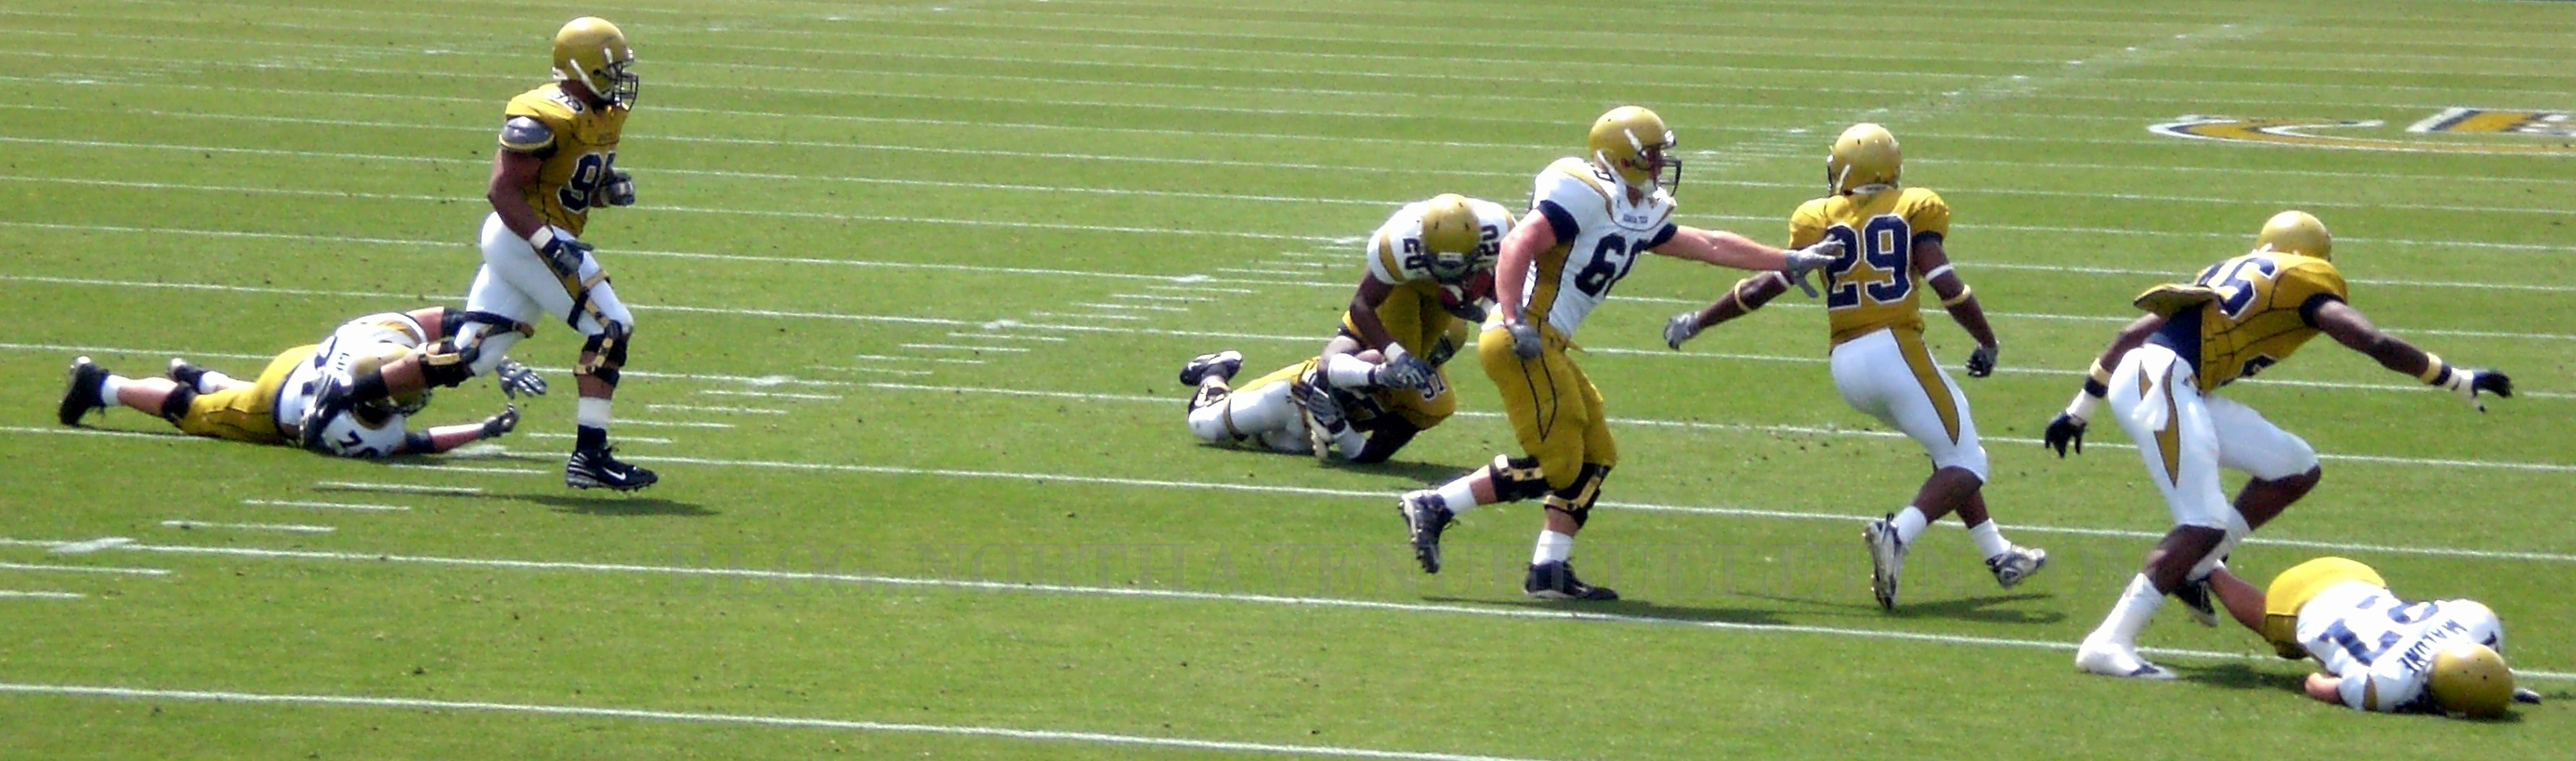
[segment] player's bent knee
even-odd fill
[[[1544,504],[1546,508],[1566,513],[1579,529],[1587,522],[1590,510],[1598,498],[1601,486],[1612,466],[1596,463],[1585,463],[1580,466],[1573,484],[1548,494]]]
[[[1503,501],[1520,501],[1537,498],[1547,493],[1548,487],[1546,477],[1536,458],[1513,458],[1507,455],[1498,455],[1488,467],[1497,497]]]
[[[1233,441],[1234,437],[1225,420],[1228,405],[1213,404],[1192,410],[1187,417],[1188,426],[1193,434],[1203,442],[1212,443],[1224,443]]]
[[[186,415],[199,393],[195,389],[187,385],[179,385],[163,399],[157,413],[167,421],[177,425]]]
[[[448,341],[442,341],[421,354],[421,370],[425,385],[435,387],[455,387],[477,374],[475,358],[455,348]]]

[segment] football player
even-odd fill
[[[1864,123],[1851,126],[1833,143],[1826,161],[1827,196],[1807,201],[1792,214],[1790,247],[1802,247],[1829,238],[1843,245],[1843,254],[1821,273],[1828,317],[1831,376],[1846,403],[1906,433],[1926,450],[1935,468],[1909,504],[1865,526],[1863,536],[1873,561],[1872,591],[1883,608],[1894,608],[1902,564],[1914,540],[1929,523],[1953,512],[1959,515],[1997,582],[2008,589],[2045,567],[2046,551],[2012,544],[1989,517],[1981,492],[1989,467],[1963,392],[1938,365],[1924,344],[1920,294],[1927,284],[1947,312],[1978,343],[1965,364],[1970,377],[1985,377],[1993,371],[2000,349],[1974,294],[1952,267],[1944,244],[1951,212],[1938,194],[1926,188],[1900,186],[1901,153],[1893,135],[1880,125]],[[1663,335],[1673,350],[1705,328],[1749,313],[1789,290],[1789,282],[1777,273],[1763,273],[1744,279],[1708,307],[1671,317]]]
[[[75,359],[58,415],[64,425],[78,425],[87,412],[114,404],[158,415],[188,434],[259,444],[292,445],[302,440],[300,425],[317,425],[326,431],[313,450],[338,456],[367,457],[440,453],[473,441],[501,436],[514,429],[519,417],[514,406],[480,422],[435,427],[419,432],[405,431],[404,421],[428,402],[427,390],[366,403],[327,417],[307,418],[313,390],[324,376],[352,368],[363,369],[409,353],[437,338],[460,317],[454,310],[431,308],[410,312],[367,315],[340,326],[320,344],[298,346],[279,353],[253,381],[244,381],[173,358],[165,378],[130,378],[114,375],[85,357]],[[543,380],[515,361],[505,361],[498,371],[512,394],[544,392]]]
[[[1481,321],[1493,290],[1492,270],[1501,239],[1513,229],[1514,216],[1498,203],[1444,193],[1400,208],[1372,234],[1364,249],[1365,268],[1336,335],[1327,342],[1314,372],[1299,386],[1313,448],[1320,458],[1332,451],[1350,452],[1360,447],[1363,434],[1346,423],[1338,399],[1387,391],[1418,392],[1419,399],[1393,398],[1395,409],[1414,412],[1406,417],[1426,428],[1452,413],[1456,402],[1438,362],[1427,361],[1421,353],[1443,338],[1456,320]],[[1389,455],[1413,435],[1382,428],[1370,437],[1390,440]],[[1373,350],[1379,357],[1365,361],[1360,354]]]
[[[2281,657],[2294,660],[2313,659],[2324,670],[2306,676],[2305,693],[2318,700],[2369,712],[2431,712],[2478,718],[2501,716],[2513,701],[2540,703],[2538,693],[2514,687],[2512,673],[2503,658],[2504,632],[2493,610],[2472,600],[2449,600],[2409,603],[2393,594],[2377,572],[2364,564],[2340,557],[2323,557],[2304,562],[2278,575],[2265,590],[2257,588],[2223,568],[2212,571],[2210,586],[2235,619],[2264,638]]]
[[[1306,402],[1319,394],[1310,385],[1328,359],[1321,356],[1282,368],[1235,389],[1228,385],[1244,361],[1238,351],[1226,350],[1198,356],[1185,365],[1178,379],[1197,388],[1186,417],[1191,431],[1204,442],[1233,444],[1361,464],[1383,462],[1423,431],[1438,425],[1455,411],[1455,400],[1442,373],[1446,362],[1472,338],[1465,321],[1452,321],[1443,337],[1424,350],[1423,358],[1439,381],[1433,390],[1372,384],[1353,389],[1327,388],[1319,393],[1330,396],[1341,428],[1331,435],[1316,436]],[[1346,357],[1373,367],[1384,367],[1382,356],[1372,349]]]
[[[2258,233],[2253,251],[2210,265],[2190,281],[2156,286],[2134,300],[2147,314],[2122,328],[2093,364],[2079,394],[2044,430],[2043,443],[2063,457],[2071,445],[2079,453],[2088,422],[2107,398],[2114,418],[2136,443],[2148,473],[2169,507],[2174,526],[2152,550],[2106,617],[2081,644],[2075,662],[2083,671],[2116,676],[2169,680],[2171,673],[2138,657],[2133,639],[2169,593],[2184,601],[2203,625],[2216,625],[2206,581],[2238,542],[2306,494],[2322,478],[2318,458],[2307,442],[2264,419],[2250,407],[2215,393],[2226,384],[2281,362],[2320,332],[2386,367],[2448,390],[2483,413],[2483,395],[2511,396],[2511,380],[2502,372],[2457,367],[2379,329],[2347,302],[2347,287],[2331,260],[2331,234],[2317,218],[2294,209],[2272,216]],[[2252,477],[2232,502],[2221,492],[2219,467],[2242,469]]]
[[[562,321],[587,337],[576,365],[576,445],[565,466],[565,483],[578,488],[638,489],[657,482],[655,472],[616,460],[608,443],[611,401],[632,340],[635,323],[588,244],[578,240],[591,211],[602,206],[629,206],[636,200],[630,175],[614,166],[623,127],[641,82],[630,69],[635,57],[623,33],[607,20],[583,16],[563,25],[553,40],[554,81],[519,95],[507,104],[486,196],[493,209],[481,228],[482,265],[466,297],[466,322],[445,346],[348,379],[329,378],[315,400],[315,413],[329,415],[355,405],[436,386],[456,386],[469,377],[494,373],[506,352],[541,320]],[[320,426],[305,426],[307,437],[320,435]]]
[[[1841,245],[1829,239],[1795,252],[1772,248],[1732,232],[1700,229],[1674,223],[1673,186],[1679,179],[1680,160],[1668,154],[1676,142],[1658,115],[1645,108],[1622,105],[1597,118],[1587,137],[1588,156],[1561,158],[1536,175],[1531,211],[1502,242],[1495,271],[1497,306],[1477,344],[1481,363],[1497,385],[1522,453],[1500,455],[1491,464],[1441,486],[1408,492],[1399,499],[1417,561],[1428,574],[1440,570],[1439,538],[1458,513],[1483,504],[1543,498],[1545,520],[1522,585],[1524,593],[1540,599],[1613,600],[1615,591],[1580,581],[1569,562],[1573,540],[1618,458],[1598,391],[1566,354],[1578,326],[1646,251],[1746,270],[1780,270],[1793,282],[1834,260]]]

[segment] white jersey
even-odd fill
[[[1545,323],[1570,341],[1584,318],[1606,297],[1615,283],[1626,275],[1638,256],[1669,241],[1678,229],[1672,219],[1677,205],[1666,190],[1658,188],[1639,203],[1630,204],[1626,187],[1618,178],[1581,159],[1569,157],[1555,161],[1536,178],[1531,213],[1545,215],[1559,236],[1558,245],[1537,255],[1523,286],[1524,320],[1535,322],[1543,316]]]
[[[329,373],[350,381],[350,371],[363,349],[378,344],[394,344],[409,349],[427,344],[427,331],[407,314],[390,312],[362,316],[341,325],[319,345],[313,360],[290,375],[277,410],[280,420],[298,425],[322,374]],[[399,452],[406,437],[405,415],[386,413],[376,425],[369,425],[355,412],[346,412],[322,422],[324,448],[332,454],[350,457],[383,457]],[[291,406],[294,418],[287,417]]]
[[[1369,274],[1381,283],[1393,286],[1424,279],[1437,280],[1432,268],[1433,260],[1420,241],[1422,217],[1428,201],[1418,201],[1403,206],[1370,237],[1366,251]],[[1512,230],[1516,220],[1507,208],[1491,201],[1469,198],[1466,202],[1480,220],[1479,242],[1467,271],[1490,268],[1498,255],[1500,240]]]
[[[2346,582],[2321,591],[2298,611],[2297,635],[2304,648],[2340,680],[2339,692],[2346,706],[2368,711],[2409,712],[2432,710],[2426,686],[2434,654],[2454,642],[2484,643],[2502,652],[2503,640],[2501,625],[2491,610],[2472,600],[2451,600],[2409,603],[2383,588],[2362,582]]]

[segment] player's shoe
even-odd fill
[[[1313,454],[1321,461],[1330,462],[1337,458],[1336,445],[1348,422],[1339,401],[1328,387],[1309,381],[1321,378],[1292,381],[1291,392],[1302,409]]]
[[[1408,492],[1399,498],[1399,513],[1406,520],[1415,557],[1425,573],[1436,574],[1441,570],[1440,538],[1446,527],[1455,521],[1454,514],[1436,492],[1427,489]]]
[[[1620,598],[1612,588],[1589,585],[1579,580],[1568,560],[1529,565],[1524,584],[1525,594],[1531,598],[1549,600],[1611,601]]]
[[[1899,579],[1906,550],[1893,525],[1892,513],[1887,517],[1870,521],[1864,526],[1864,539],[1872,560],[1871,590],[1878,603],[1885,609],[1892,610],[1896,602]]]
[[[2151,680],[2170,680],[2177,677],[2173,672],[2143,659],[2135,651],[2134,647],[2088,638],[2079,647],[2076,657],[2076,666],[2083,672],[2109,676]]]
[[[165,377],[185,387],[195,390],[206,371],[182,358],[172,357],[169,362]]]
[[[1243,357],[1238,351],[1229,349],[1197,356],[1187,362],[1177,376],[1183,386],[1197,386],[1208,376],[1213,375],[1222,379],[1231,379],[1241,368]]]
[[[2004,553],[1987,559],[1986,563],[2000,586],[2008,589],[2036,574],[2045,567],[2049,554],[2043,549],[2010,545]]]
[[[2219,625],[2219,618],[2216,612],[2211,588],[2207,576],[2199,579],[2187,580],[2172,591],[2171,595],[2186,606],[2193,620],[2206,627],[2215,627]]]
[[[565,482],[567,486],[584,489],[602,487],[620,491],[634,490],[655,484],[659,479],[653,471],[619,461],[612,456],[613,447],[604,447],[597,449],[576,449],[568,460],[565,469]]]
[[[337,372],[323,372],[298,427],[298,446],[311,451],[324,451],[324,431],[330,421],[354,408],[350,386]]]
[[[77,426],[90,411],[106,407],[106,400],[100,395],[100,387],[109,374],[86,356],[79,356],[69,366],[66,391],[59,408],[59,420],[65,426]]]

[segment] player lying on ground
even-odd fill
[[[1280,369],[1234,389],[1227,384],[1240,370],[1244,358],[1238,351],[1226,350],[1195,357],[1180,372],[1181,383],[1198,387],[1187,416],[1188,428],[1204,442],[1233,444],[1363,464],[1383,462],[1422,431],[1438,425],[1456,406],[1444,378],[1436,374],[1472,336],[1465,322],[1452,323],[1447,335],[1427,349],[1423,357],[1440,381],[1434,391],[1374,385],[1326,389],[1344,423],[1340,432],[1326,437],[1314,436],[1305,400],[1317,395],[1308,385],[1326,359],[1321,356]],[[1374,349],[1346,355],[1354,361],[1382,367],[1382,358]]]
[[[2262,636],[2284,659],[2313,659],[2323,670],[2306,676],[2305,693],[2318,700],[2367,711],[2437,713],[2483,719],[2504,714],[2510,701],[2540,703],[2539,694],[2513,686],[2514,676],[2501,655],[2506,643],[2500,621],[2489,607],[2468,599],[2409,603],[2393,594],[2376,571],[2350,559],[2326,556],[2302,563],[2278,575],[2267,589],[2258,589],[2222,567],[2211,574],[2210,587],[2236,621]]]
[[[383,313],[361,317],[339,327],[320,344],[294,347],[278,354],[253,381],[244,381],[173,358],[166,377],[130,378],[114,375],[83,356],[74,361],[58,417],[64,425],[78,425],[85,415],[112,403],[160,416],[188,434],[259,444],[296,445],[316,385],[327,374],[370,370],[440,338],[459,316],[454,310],[430,308],[407,313]],[[425,392],[362,404],[316,422],[324,428],[315,451],[349,457],[373,457],[444,452],[473,441],[497,437],[511,431],[520,419],[514,406],[479,422],[440,426],[417,432],[405,430],[406,419],[426,405],[430,396]],[[497,373],[509,394],[543,394],[546,386],[540,377],[515,361],[506,361]]]
[[[1791,248],[1830,239],[1843,244],[1843,254],[1821,270],[1829,330],[1830,375],[1848,405],[1904,432],[1925,450],[1934,468],[1910,503],[1865,526],[1863,536],[1873,562],[1872,590],[1882,607],[1893,609],[1904,557],[1923,528],[1945,515],[1957,512],[1998,583],[2009,589],[2045,566],[2046,551],[2013,545],[1989,517],[1982,493],[1989,465],[1964,393],[1932,357],[1923,339],[1924,324],[1919,305],[1923,285],[1929,285],[1949,315],[1979,343],[1965,365],[1971,378],[1989,376],[1998,356],[1997,341],[1974,294],[1953,269],[1945,246],[1951,209],[1932,189],[1900,186],[1901,153],[1893,135],[1877,124],[1862,123],[1849,128],[1832,144],[1827,161],[1828,196],[1806,201],[1791,215]],[[1776,271],[1743,278],[1725,295],[1703,309],[1674,316],[1666,325],[1664,339],[1675,350],[1704,328],[1746,315],[1788,291],[1791,283]]]

